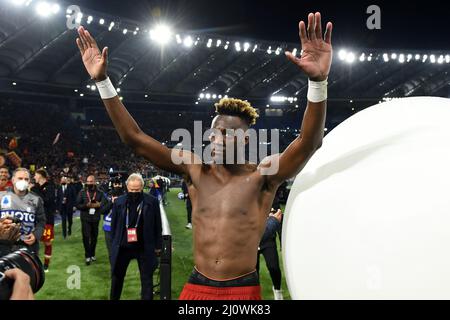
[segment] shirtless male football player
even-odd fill
[[[259,164],[230,164],[219,161],[203,164],[198,155],[185,150],[179,153],[183,161],[179,164],[172,160],[172,150],[163,145],[143,132],[123,105],[107,75],[108,47],[100,51],[96,42],[89,32],[80,26],[78,32],[77,44],[80,50],[83,62],[91,78],[95,81],[107,111],[122,141],[159,168],[184,176],[189,182],[188,189],[192,203],[195,268],[179,299],[260,299],[259,279],[255,270],[258,247],[277,187],[284,181],[295,176],[300,172],[322,143],[326,114],[327,80],[332,60],[332,48],[331,43],[332,23],[327,23],[325,35],[322,35],[321,17],[320,13],[309,13],[308,18],[308,29],[302,20],[299,24],[299,34],[303,51],[300,59],[286,51],[287,58],[299,67],[309,77],[308,101],[301,128],[301,134],[280,154],[267,158]],[[217,115],[212,122],[212,128],[222,133],[237,129],[246,130],[254,123],[257,117],[256,110],[252,108],[248,102],[236,99],[222,99],[216,106]],[[236,142],[233,137],[214,134],[210,136],[212,156],[215,160],[225,157],[226,144]],[[273,161],[274,157],[278,157],[278,169],[275,174],[267,175],[262,172]]]

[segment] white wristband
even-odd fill
[[[110,99],[115,97],[118,95],[109,77],[107,79],[99,82],[96,82],[96,86],[97,86],[99,92],[102,99]]]
[[[327,87],[328,83],[326,78],[326,80],[318,82],[309,80],[308,83],[308,88],[307,99],[311,102],[316,103],[321,102],[327,100]]]

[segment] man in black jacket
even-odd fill
[[[49,181],[49,175],[45,169],[41,168],[36,171],[34,178],[36,185],[32,189],[32,191],[41,197],[43,201],[44,209],[46,218],[46,222],[44,232],[40,240],[43,242],[45,247],[44,252],[44,271],[47,272],[52,254],[52,242],[54,239],[54,218],[56,211],[56,194],[55,187],[53,182]]]
[[[60,181],[60,184],[57,188],[57,207],[62,219],[62,228],[63,238],[66,239],[67,235],[71,236],[73,220],[73,213],[77,198],[77,191],[73,183],[69,183],[69,177],[63,176]]]
[[[80,211],[80,216],[82,227],[82,234],[85,253],[86,265],[90,265],[90,263],[96,261],[95,252],[97,243],[99,223],[101,216],[108,207],[108,200],[105,194],[96,187],[96,178],[92,175],[87,177],[85,188],[78,193],[76,206]]]
[[[137,259],[139,267],[141,282],[141,296],[142,300],[153,300],[153,273],[158,266],[157,256],[160,252],[162,244],[162,229],[160,212],[158,200],[154,197],[143,193],[144,181],[141,175],[137,174],[131,174],[127,181],[127,194],[116,199],[113,205],[111,229],[112,243],[111,262],[112,272],[111,295],[111,300],[119,300],[121,295],[124,280],[129,263],[133,259]]]

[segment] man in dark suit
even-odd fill
[[[63,238],[66,239],[67,235],[71,236],[73,220],[73,209],[75,206],[77,194],[73,184],[69,183],[69,179],[67,177],[63,176],[60,181],[60,184],[57,188],[57,197],[56,201],[58,210],[61,216],[62,222],[62,226]]]
[[[162,241],[162,231],[160,211],[158,200],[154,197],[143,193],[144,181],[140,174],[131,174],[126,183],[127,187],[127,194],[115,200],[112,211],[111,233],[112,241],[111,264],[112,269],[111,300],[119,300],[121,295],[124,280],[129,263],[133,259],[137,259],[139,267],[141,282],[141,296],[142,300],[153,300],[153,273],[157,267],[158,263],[157,257],[161,251]]]

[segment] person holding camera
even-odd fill
[[[3,271],[3,264],[1,260],[0,261],[0,299],[1,301],[5,296],[7,300],[8,295],[10,300],[34,300],[34,296],[30,281],[30,276],[20,269],[18,268],[14,268]],[[0,219],[0,258],[1,259],[10,252],[20,237],[20,224],[16,223],[12,220],[8,218],[6,219]],[[3,283],[7,281],[12,282],[12,292],[8,293],[8,286]]]
[[[43,234],[46,220],[42,198],[32,192],[28,192],[30,180],[30,172],[24,168],[19,168],[14,171],[12,180],[13,186],[13,191],[0,192],[0,218],[10,217],[20,221],[21,230],[21,234],[18,247],[24,247],[28,248],[33,252],[38,254],[39,248],[39,241]]]
[[[91,175],[87,177],[85,188],[79,192],[76,203],[76,207],[80,210],[80,216],[82,227],[82,235],[85,252],[85,259],[86,265],[90,265],[91,262],[95,262],[96,260],[95,254],[98,236],[99,223],[101,216],[108,208],[108,200],[106,196],[96,185],[96,180],[95,176]]]
[[[160,212],[159,201],[154,197],[143,193],[144,181],[140,174],[131,174],[126,182],[127,190],[127,194],[115,200],[113,207],[111,228],[112,242],[111,262],[112,272],[111,293],[110,300],[119,300],[121,295],[124,280],[129,263],[133,259],[137,259],[140,273],[141,283],[141,300],[153,300],[153,274],[158,264],[157,256],[159,255],[162,247],[162,226]]]

